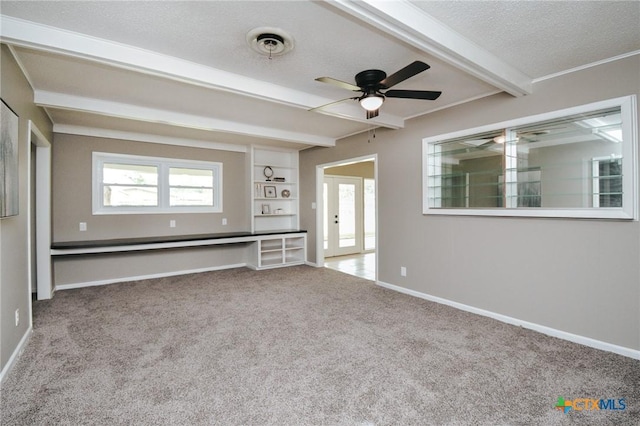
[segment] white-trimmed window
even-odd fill
[[[94,152],[93,157],[93,214],[174,213],[222,212],[222,163],[152,157]]]
[[[428,214],[481,215],[637,219],[638,199],[636,97],[629,96],[435,137],[423,139],[423,213]]]

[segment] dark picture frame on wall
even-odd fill
[[[18,137],[19,117],[4,100],[0,99],[1,108],[0,111],[0,218],[15,216],[19,213],[18,151],[19,147],[18,142]]]

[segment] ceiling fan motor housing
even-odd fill
[[[366,92],[368,88],[376,91],[381,88],[387,88],[384,86],[378,84],[387,77],[386,73],[381,70],[371,69],[373,70],[367,70],[360,72],[355,76],[356,84]]]

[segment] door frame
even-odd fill
[[[324,233],[324,224],[323,217],[324,207],[323,194],[324,172],[325,168],[369,161],[373,161],[374,165],[375,195],[375,235],[376,269],[376,283],[378,279],[379,249],[379,243],[378,239],[379,233],[379,216],[378,212],[379,208],[378,179],[378,154],[372,154],[363,156],[339,160],[327,163],[316,165],[316,199],[315,203],[316,207],[316,257],[315,262],[317,267],[323,267],[325,258],[324,253],[324,243],[323,239]]]
[[[28,217],[28,250],[29,256],[28,263],[29,277],[28,282],[29,300],[31,300],[31,286],[33,281],[32,272],[32,263],[36,261],[37,300],[50,299],[52,296],[52,273],[50,249],[51,241],[51,144],[33,122],[29,119],[28,128],[29,148],[32,144],[36,147],[35,183],[31,178],[31,169],[33,165],[31,161],[31,155],[28,156],[28,193],[31,194],[33,184],[35,185],[36,211],[35,209],[36,255],[34,260],[32,256],[32,224],[31,217],[34,209],[31,203],[31,198],[29,194]]]

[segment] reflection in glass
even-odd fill
[[[622,198],[623,194],[622,187],[622,159],[614,157],[606,157],[602,158],[594,158],[593,165],[594,182],[593,180],[594,193],[593,202],[595,207],[622,207]]]
[[[428,145],[428,160],[429,208],[597,208],[622,207],[622,134],[621,107],[614,107],[583,114],[463,137]]]

